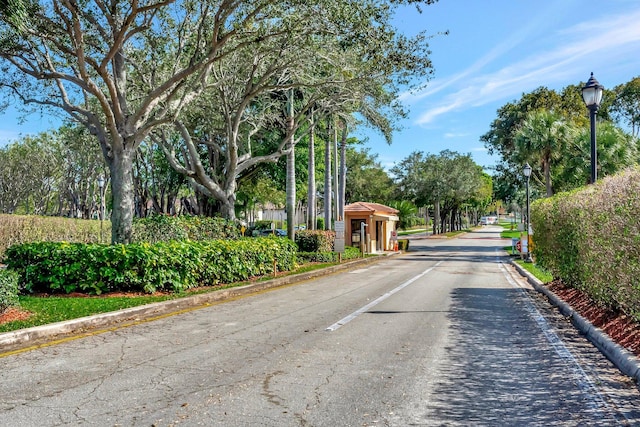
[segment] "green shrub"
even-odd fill
[[[198,241],[203,240],[226,239],[236,239],[240,237],[240,231],[238,225],[234,222],[220,218],[185,215],[181,216],[159,215],[153,215],[146,218],[135,219],[133,225],[132,242],[146,242],[153,243],[165,241],[180,240],[191,240]]]
[[[317,262],[321,263],[334,262],[338,261],[338,252],[298,252],[296,256],[298,263],[302,263]],[[342,260],[346,260],[360,258],[361,254],[358,248],[349,247],[345,247],[345,250],[342,254]]]
[[[398,239],[398,250],[405,251],[407,251],[409,248],[409,240],[407,239]]]
[[[637,217],[640,210],[640,169],[634,168],[604,179],[581,190],[561,194],[533,203],[531,209],[531,217],[534,230],[533,238],[534,242],[533,253],[537,263],[568,285],[585,291],[600,305],[621,309],[627,314],[640,321],[640,287],[638,282],[640,275],[640,222]]]
[[[18,275],[12,271],[4,269],[0,269],[0,313],[3,313],[7,308],[18,305],[18,294],[19,290],[18,285]]]
[[[295,240],[298,246],[298,250],[301,252],[330,252],[334,250],[335,235],[335,231],[325,230],[300,230],[295,233]]]
[[[325,222],[324,218],[317,218],[316,221],[316,229],[319,230],[324,230],[325,226]]]
[[[158,242],[154,244],[144,243],[124,245],[75,244],[67,243],[37,243],[13,246],[7,250],[7,265],[19,274],[22,287],[27,292],[65,293],[78,292],[97,294],[115,291],[142,291],[150,293],[157,291],[179,291],[198,286],[209,286],[245,280],[252,277],[273,273],[274,259],[278,270],[287,271],[294,268],[296,247],[289,239],[268,238],[256,239]]]

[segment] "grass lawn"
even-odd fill
[[[538,279],[544,283],[550,282],[554,279],[552,275],[535,264],[531,263],[527,263],[522,260],[515,260],[519,265],[532,274]]]
[[[4,324],[0,324],[0,332],[7,332],[20,329],[74,319],[91,315],[108,312],[185,296],[184,294],[173,294],[175,295],[152,296],[114,297],[78,297],[56,296],[43,297],[31,296],[19,296],[20,309],[32,313],[28,319],[9,322]]]
[[[415,234],[422,233],[426,232],[428,230],[425,228],[421,228],[417,229],[414,229],[398,231],[398,236],[402,236]]]

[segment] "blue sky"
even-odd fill
[[[487,132],[500,107],[541,86],[559,90],[569,85],[587,81],[592,71],[601,84],[608,88],[627,82],[640,74],[640,0],[540,0],[536,1],[514,0],[440,0],[436,4],[424,8],[421,15],[409,7],[397,16],[399,26],[407,33],[425,29],[430,35],[449,30],[449,36],[436,36],[429,41],[435,73],[425,90],[414,94],[407,93],[401,98],[410,111],[409,119],[402,121],[403,131],[395,134],[392,145],[388,146],[382,136],[368,131],[357,132],[358,136],[369,137],[367,145],[386,169],[405,158],[413,151],[435,153],[448,149],[465,154],[470,153],[477,163],[486,167],[496,163],[498,159],[489,155],[479,137]]]
[[[478,164],[487,167],[497,162],[497,158],[489,156],[479,138],[488,131],[499,107],[540,86],[560,90],[567,85],[585,82],[592,71],[601,84],[608,88],[624,83],[640,75],[640,1],[636,0],[462,0],[441,0],[434,5],[424,7],[421,15],[412,7],[403,9],[397,17],[397,25],[409,35],[424,30],[435,36],[429,42],[435,74],[422,92],[403,94],[402,100],[410,112],[409,118],[402,121],[403,130],[394,135],[393,145],[388,146],[380,134],[365,130],[353,132],[356,136],[368,138],[367,144],[383,166],[389,168],[415,151],[435,153],[448,149],[465,154],[470,153]],[[0,116],[0,146],[23,135],[56,128],[61,121],[47,116],[31,115],[21,124],[14,111],[10,109]],[[435,35],[448,30],[448,35]]]

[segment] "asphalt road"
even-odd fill
[[[499,250],[505,244],[493,227],[450,240],[414,238],[409,252],[363,268],[208,306],[197,310],[0,358],[0,426],[98,425],[103,426],[408,426],[417,425],[504,426],[640,425],[639,387],[623,376],[542,299],[517,276]]]

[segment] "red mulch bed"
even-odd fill
[[[31,313],[27,311],[24,311],[18,308],[11,307],[6,310],[2,313],[0,313],[0,324],[20,320],[24,320],[30,317]]]
[[[595,326],[604,331],[612,340],[636,355],[640,358],[640,324],[627,316],[622,312],[602,307],[598,305],[588,296],[583,292],[564,285],[559,279],[545,285],[561,299],[568,303],[571,307]]]

